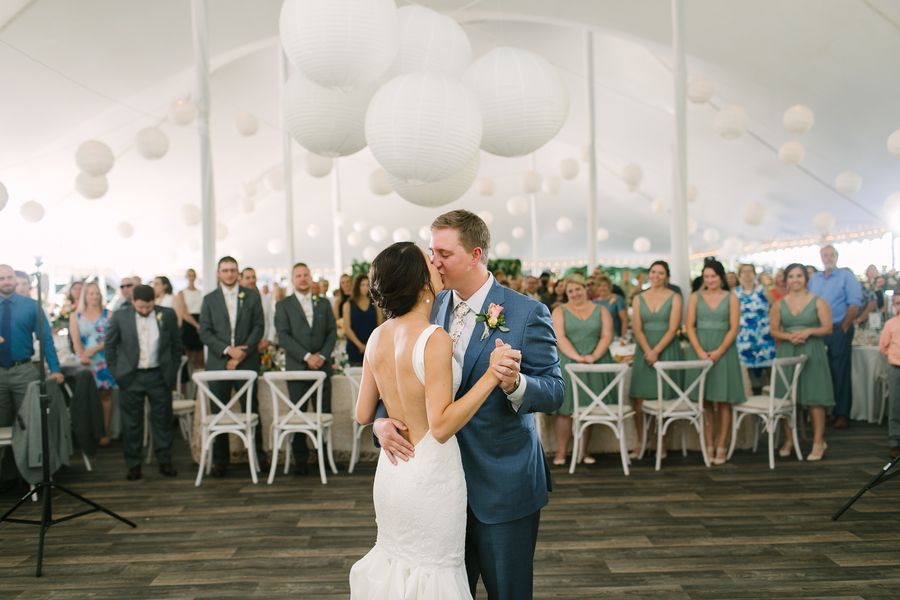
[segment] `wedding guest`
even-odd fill
[[[265,326],[263,336],[257,345],[257,349],[260,354],[264,353],[271,344],[270,339],[274,338],[274,305],[271,301],[271,298],[263,297],[257,285],[258,280],[255,269],[251,267],[245,267],[241,272],[239,282],[241,287],[255,291],[259,294],[263,313]]]
[[[362,366],[366,345],[374,329],[384,321],[380,308],[372,302],[369,292],[369,275],[359,274],[354,280],[350,299],[344,306],[342,318],[342,327],[347,340],[347,350],[348,360],[351,366]]]
[[[99,441],[99,445],[104,447],[109,445],[110,422],[112,410],[112,393],[118,386],[108,367],[105,351],[105,340],[109,327],[110,312],[105,308],[100,288],[97,282],[90,282],[83,286],[77,310],[69,316],[69,334],[72,340],[75,353],[79,358],[81,364],[90,368],[97,387],[103,414],[104,434]]]
[[[803,265],[795,263],[784,269],[788,293],[772,307],[770,318],[773,338],[780,341],[776,353],[777,358],[805,355],[807,359],[800,374],[797,390],[797,404],[808,409],[812,420],[814,441],[812,450],[806,458],[810,461],[821,460],[827,447],[824,439],[825,421],[825,409],[835,405],[835,395],[825,345],[834,328],[832,313],[827,300],[813,293],[808,287],[809,279],[807,271]],[[790,424],[784,419],[785,442],[778,455],[788,457],[793,449],[793,439]],[[776,394],[780,397],[785,394],[784,384],[779,377],[776,381]]]
[[[525,295],[531,298],[542,302],[543,300],[540,290],[540,282],[538,278],[530,275],[525,279],[524,292]]]
[[[818,271],[818,269],[813,265],[806,265],[806,269],[808,274],[808,277],[811,279]]]
[[[60,310],[60,316],[67,318],[74,312],[77,310],[78,304],[80,299],[83,286],[83,280],[72,281],[69,288],[66,292],[63,304]]]
[[[893,294],[891,302],[894,316],[886,322],[880,337],[879,350],[886,358],[889,363],[887,377],[887,383],[890,395],[890,402],[888,432],[890,455],[892,459],[900,457],[900,289]]]
[[[734,343],[738,334],[740,317],[740,304],[737,295],[730,293],[723,265],[715,259],[707,259],[702,270],[703,286],[689,297],[685,326],[690,345],[686,353],[686,360],[711,360],[713,365],[707,373],[704,385],[704,436],[708,451],[716,448],[711,464],[718,465],[726,463],[728,439],[731,427],[731,405],[746,402],[738,353]],[[689,385],[697,375],[689,372],[686,376],[685,385]]]
[[[342,274],[339,280],[339,287],[334,291],[333,311],[336,320],[341,320],[343,313],[343,308],[345,304],[349,299],[352,293],[353,287],[353,278],[347,274]]]
[[[17,270],[15,271],[16,285],[15,293],[30,298],[32,291],[31,277],[26,272]]]
[[[327,296],[328,291],[330,286],[330,281],[324,278],[320,278],[319,281],[320,295]]]
[[[636,415],[634,419],[638,440],[642,439],[643,433],[642,405],[645,400],[658,399],[657,378],[653,365],[658,361],[683,360],[683,354],[676,335],[680,326],[683,302],[681,295],[668,288],[670,273],[668,263],[659,259],[651,264],[648,276],[651,287],[635,295],[632,305],[632,328],[636,346],[632,367],[630,394]],[[670,385],[664,384],[663,391],[664,399],[672,399],[677,395]],[[681,385],[681,372],[674,372],[670,375],[677,385]],[[632,451],[631,456],[636,456],[636,452]],[[661,451],[665,456],[665,447]]]
[[[855,331],[853,323],[861,303],[861,286],[853,274],[849,269],[837,267],[838,253],[832,245],[825,245],[820,251],[825,271],[818,272],[809,278],[809,291],[823,299],[829,306],[834,327],[824,341],[827,351],[833,385],[835,405],[833,413],[835,428],[842,429],[848,427],[852,398],[851,375],[851,362],[852,342]]]
[[[739,279],[737,274],[733,271],[728,271],[726,274],[725,280],[728,286],[728,290],[733,290],[737,288],[739,284]]]
[[[173,309],[176,314],[179,329],[182,324],[182,319],[178,315],[186,311],[180,305],[180,297],[173,295],[173,287],[168,277],[164,276],[158,276],[154,278],[152,285],[155,295],[155,304],[159,306]]]
[[[331,385],[330,378],[332,354],[336,341],[336,325],[332,309],[328,302],[313,291],[313,282],[311,273],[306,263],[296,263],[291,271],[294,292],[276,305],[275,324],[279,341],[286,354],[286,370],[317,370],[326,373],[322,395],[322,413],[331,413]],[[307,436],[295,435],[293,441],[293,450],[295,458],[295,474],[304,475],[308,473],[309,450],[307,444]],[[304,381],[288,382],[290,399],[297,401],[313,383]],[[316,400],[311,400],[307,405],[309,410],[313,409]]]
[[[565,294],[566,284],[565,279],[558,279],[553,286],[553,292],[550,297],[550,304],[552,310],[567,302],[566,293]]]
[[[772,300],[772,303],[782,298],[787,292],[785,277],[783,269],[778,269],[775,273],[773,286],[770,291]]]
[[[189,268],[186,272],[187,287],[179,292],[180,301],[178,307],[182,324],[182,340],[184,349],[195,369],[203,369],[203,344],[200,339],[199,334],[200,325],[199,321],[203,297],[203,292],[195,286],[197,277],[195,269]]]
[[[499,284],[509,288],[510,284],[508,278],[505,272],[501,270],[496,270],[493,274],[495,279]]]
[[[608,350],[613,338],[612,318],[605,306],[591,302],[587,294],[584,277],[579,274],[572,274],[565,281],[568,302],[554,309],[552,318],[558,344],[560,364],[565,385],[565,395],[562,406],[555,414],[556,451],[553,465],[565,465],[567,447],[572,434],[572,416],[574,409],[574,384],[565,368],[566,364],[584,364],[609,363],[614,362]],[[601,392],[611,380],[607,374],[594,373],[581,375],[582,379],[595,393]],[[582,463],[593,464],[597,461],[587,453],[590,440],[590,427],[582,438]],[[588,406],[591,400],[581,392],[579,406]],[[616,398],[608,397],[608,402],[614,402]]]
[[[736,342],[741,362],[748,370],[754,394],[759,394],[766,378],[766,374],[775,356],[775,344],[770,331],[769,311],[773,302],[771,295],[766,293],[762,285],[756,284],[756,272],[754,264],[740,264],[738,272],[740,284],[735,291],[740,305],[740,326]]]
[[[600,274],[595,281],[594,296],[593,301],[606,307],[610,314],[612,319],[614,336],[625,337],[628,329],[628,322],[627,305],[623,297],[613,292],[613,286],[611,280],[604,274]]]
[[[616,295],[620,296],[624,299],[626,294],[622,287],[613,282],[612,277],[599,266],[597,266],[593,272],[592,277],[596,283],[602,277],[609,279],[611,287],[611,292]],[[593,299],[596,299],[595,295]]]
[[[314,281],[311,283],[311,287],[310,289],[312,294],[318,297],[322,295],[321,292],[321,287],[318,281]]]
[[[856,318],[854,322],[855,326],[861,326],[867,323],[870,313],[883,311],[884,305],[884,293],[881,288],[884,284],[884,278],[882,277],[879,283],[879,273],[875,265],[871,264],[867,267],[861,291],[862,297],[862,310]]]
[[[119,407],[121,412],[123,453],[127,469],[126,480],[133,481],[142,478],[142,446],[144,435],[144,412],[145,400],[150,402],[150,428],[160,474],[167,477],[175,477],[178,473],[172,463],[172,394],[182,354],[180,335],[174,310],[156,305],[154,289],[146,285],[138,285],[133,290],[132,303],[113,313],[105,343],[110,370],[121,387]]]
[[[114,312],[126,305],[131,303],[133,287],[140,284],[140,278],[134,276],[132,277],[125,277],[121,279],[119,287],[119,295],[111,302],[110,310]]]

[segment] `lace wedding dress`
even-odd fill
[[[353,566],[350,573],[351,600],[446,600],[471,599],[464,563],[467,493],[460,453],[455,436],[443,444],[437,443],[430,431],[415,445],[415,458],[393,466],[384,453],[380,453],[374,484],[373,492],[378,530],[376,543],[372,550]],[[423,330],[412,351],[413,368],[418,379],[424,384],[425,371],[424,354],[426,341],[439,326],[433,325]],[[453,360],[453,397],[461,380],[461,366]]]

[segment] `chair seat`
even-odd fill
[[[742,404],[734,405],[734,409],[745,412],[764,413],[768,412],[769,408],[770,396],[766,395],[756,395],[748,397],[746,402]],[[788,399],[778,399],[776,398],[773,403],[773,407],[776,412],[790,409],[792,402]]]
[[[0,427],[0,445],[6,445],[12,443],[13,432],[13,428],[10,426]]]
[[[225,415],[216,424],[215,426],[241,426],[245,425],[245,413],[231,413],[235,416]],[[210,415],[203,419],[203,425],[206,426],[211,424],[213,420],[217,415]],[[257,413],[251,413],[251,425],[258,424],[259,420]]]
[[[669,411],[678,406],[677,412],[672,415],[687,415],[696,414],[698,411],[692,408],[683,401],[677,400],[662,400],[662,412]],[[642,412],[653,415],[659,414],[659,400],[646,400],[642,406]]]
[[[281,417],[276,425],[281,428],[289,428],[295,426],[301,426],[309,428],[315,428],[315,414],[306,414],[307,417],[312,423],[303,419],[301,416],[293,415],[289,418]],[[332,414],[327,414],[323,413],[321,422],[323,426],[329,426],[333,424],[334,418]]]
[[[579,422],[614,422],[620,419],[615,415],[611,415],[597,411],[598,412],[580,413],[578,417]],[[631,408],[623,410],[622,419],[630,417],[634,415],[635,411]]]
[[[195,405],[194,400],[185,400],[182,399],[178,400],[174,400],[172,405],[173,413],[187,412],[188,411],[193,412]]]

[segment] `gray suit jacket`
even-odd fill
[[[320,297],[313,304],[313,325],[309,324],[298,299],[293,293],[276,304],[275,317],[275,327],[280,345],[286,350],[286,370],[304,370],[308,368],[304,358],[307,353],[320,354],[324,357],[327,365],[331,364],[331,357],[336,341],[336,324],[331,305],[327,298]]]
[[[136,374],[140,353],[139,342],[133,305],[129,304],[120,308],[112,314],[104,348],[109,370],[118,383],[124,386],[128,385]],[[159,330],[159,347],[158,352],[159,366],[166,384],[170,389],[174,387],[182,353],[181,331],[178,327],[176,314],[171,308],[156,306],[154,309]]]
[[[231,327],[227,309],[221,287],[217,286],[215,290],[206,295],[203,299],[201,310],[199,337],[208,350],[206,370],[225,370],[229,357],[223,354],[226,348],[231,345]],[[264,333],[264,317],[260,298],[257,291],[239,286],[238,293],[238,308],[233,342],[237,346],[247,346],[245,359],[238,365],[237,369],[259,371],[260,361],[257,346]]]

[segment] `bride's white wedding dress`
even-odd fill
[[[375,600],[446,600],[471,599],[464,563],[467,493],[460,453],[455,435],[443,444],[437,443],[430,431],[415,445],[415,458],[393,466],[384,453],[380,453],[374,484],[373,493],[378,531],[376,545],[352,567],[350,574],[351,599],[356,600],[368,599]],[[424,330],[417,340],[412,353],[413,369],[420,382],[424,383],[425,374],[424,355],[426,341],[439,326],[433,325]],[[460,384],[462,367],[453,359],[453,398]]]

